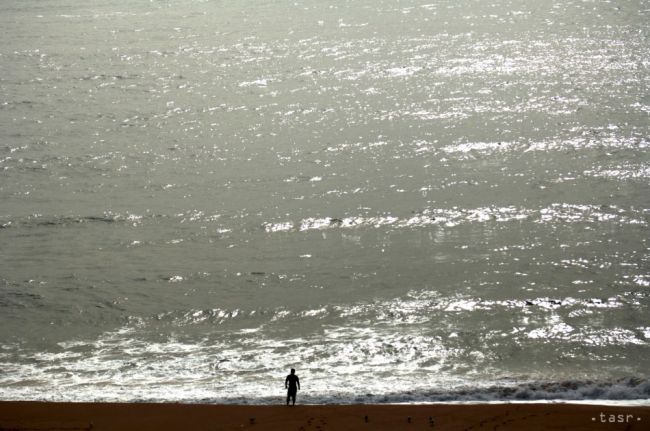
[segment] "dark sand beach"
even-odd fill
[[[0,430],[212,430],[295,430],[300,431],[321,430],[550,430],[647,430],[650,426],[650,406],[635,407],[564,404],[516,404],[432,405],[313,405],[289,407],[281,405],[250,406],[238,405],[172,404],[133,403],[129,404],[93,403],[5,402],[0,402]]]

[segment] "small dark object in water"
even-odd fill
[[[367,415],[364,417],[364,420],[366,423],[369,422],[369,419]]]

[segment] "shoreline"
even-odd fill
[[[112,403],[17,401],[0,401],[0,431],[72,430],[211,430],[293,430],[302,431],[349,430],[517,430],[521,429],[534,430],[644,430],[650,428],[650,406],[605,405],[565,402],[551,403],[407,404],[297,405],[293,407],[282,405],[247,405],[156,403]]]

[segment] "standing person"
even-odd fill
[[[287,396],[286,404],[289,405],[290,398],[292,400],[292,405],[295,405],[297,390],[301,389],[300,388],[300,384],[299,379],[297,375],[295,375],[295,369],[291,368],[291,374],[288,375],[285,380],[285,388],[288,389]]]

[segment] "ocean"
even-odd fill
[[[298,403],[357,403],[540,400],[611,400],[650,403],[650,2],[643,0],[115,0],[4,0],[0,8],[0,400],[284,403],[284,378],[293,366],[301,380]]]

